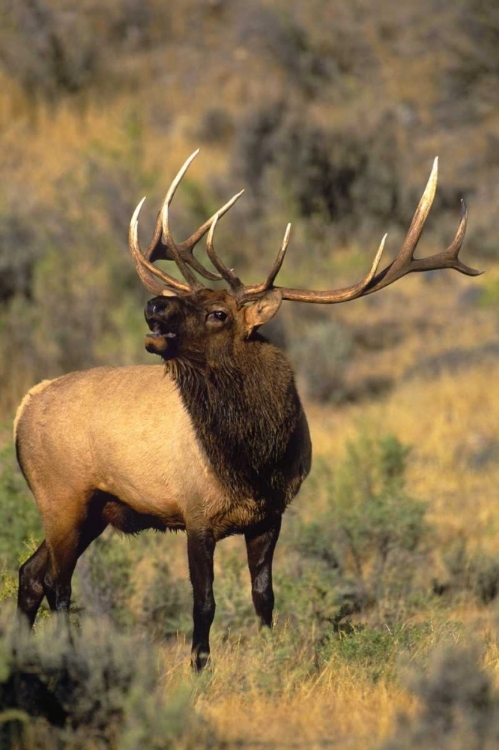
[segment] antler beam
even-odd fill
[[[236,290],[237,295],[241,302],[247,302],[257,298],[271,288],[279,289],[284,300],[324,304],[333,304],[347,301],[371,294],[393,283],[400,278],[410,273],[448,268],[452,268],[464,274],[471,276],[481,275],[481,271],[472,268],[462,263],[458,256],[464,239],[467,223],[467,211],[463,200],[461,220],[455,236],[451,244],[446,250],[421,259],[414,258],[414,254],[435,196],[438,176],[438,157],[434,161],[428,182],[415,213],[403,244],[396,258],[385,268],[377,274],[387,235],[382,240],[370,270],[360,282],[343,289],[320,291],[274,286],[273,282],[282,264],[289,239],[290,224],[288,226],[280,252],[266,282],[258,285],[245,286]]]

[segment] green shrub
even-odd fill
[[[398,721],[392,736],[383,746],[383,750],[432,750],[436,748],[443,750],[461,750],[494,748],[499,741],[499,695],[493,689],[489,676],[480,668],[477,650],[453,646],[437,652],[431,660],[428,671],[413,681],[412,688],[419,700],[420,708],[415,717],[403,715]]]
[[[425,518],[425,505],[409,496],[405,487],[405,473],[409,449],[391,435],[375,438],[362,434],[358,441],[348,444],[346,456],[336,470],[323,461],[315,468],[306,491],[314,495],[320,492],[326,497],[326,510],[313,521],[306,523],[295,519],[293,526],[293,541],[301,555],[315,563],[323,573],[324,579],[332,590],[321,600],[336,603],[336,611],[330,609],[327,617],[333,622],[339,611],[344,616],[377,603],[378,605],[403,601],[412,591],[415,573],[422,554],[421,547],[428,530]]]
[[[40,257],[43,246],[44,223],[41,216],[41,207],[30,206],[30,211],[26,210],[28,202],[24,194],[24,200],[18,202],[19,196],[13,194],[12,199],[14,205],[2,206],[0,217],[0,302],[4,303],[16,295],[29,298],[32,291],[32,284],[33,270],[36,262]]]
[[[51,216],[50,226],[45,222],[43,231],[36,231],[36,258],[32,251],[34,240],[30,240],[21,255],[23,269],[30,268],[23,285],[15,281],[17,264],[7,258],[8,299],[0,311],[0,381],[6,385],[0,392],[0,409],[11,414],[27,389],[41,379],[101,364],[127,364],[145,355],[142,345],[144,291],[138,280],[125,243],[116,242],[128,224],[136,199],[138,186],[151,188],[153,179],[142,166],[142,133],[140,119],[131,112],[124,120],[125,142],[120,148],[113,150],[95,144],[82,159],[81,171],[60,176],[58,203],[42,209]],[[37,218],[40,205],[30,220]],[[3,263],[0,250],[0,271]]]
[[[276,194],[280,194],[289,214],[305,219],[318,235],[324,237],[328,228],[333,225],[336,237],[342,241],[350,240],[353,232],[365,231],[370,237],[374,226],[397,222],[404,226],[411,220],[417,198],[400,181],[400,165],[402,158],[397,148],[397,119],[389,109],[378,112],[379,118],[369,131],[352,128],[350,124],[327,126],[315,119],[312,112],[302,106],[273,101],[250,111],[237,128],[233,156],[233,171],[250,188],[255,214],[265,213],[267,204],[272,200],[272,206],[276,206]]]
[[[112,531],[96,539],[79,561],[75,578],[75,600],[78,610],[82,608],[95,615],[106,616],[115,627],[131,625],[133,618],[130,608],[130,600],[134,590],[132,579],[133,567],[138,555],[138,547],[133,545],[133,540],[125,539]]]
[[[172,575],[168,561],[162,558],[156,559],[154,561],[154,575],[151,581],[145,589],[141,602],[139,619],[142,625],[152,634],[159,639],[163,639],[187,632],[192,627],[192,593],[188,580],[178,581]]]
[[[101,620],[84,621],[79,632],[70,638],[65,624],[53,618],[35,638],[23,628],[0,625],[0,747],[20,747],[24,750],[98,747],[119,748],[165,748],[210,746],[212,732],[193,707],[190,690],[182,686],[174,693],[165,693],[158,671],[158,652],[143,640],[116,632]]]
[[[416,625],[396,624],[389,626],[385,624],[374,627],[361,625],[338,628],[337,632],[329,633],[318,646],[318,653],[320,664],[333,660],[360,670],[376,683],[381,677],[395,679],[397,665],[401,658],[407,658],[418,649],[431,630],[431,626],[428,622]]]
[[[169,10],[160,3],[152,3],[148,0],[107,0],[98,4],[83,2],[76,4],[55,2],[51,0],[3,0],[0,4],[0,63],[9,75],[20,83],[31,99],[42,98],[56,104],[63,97],[78,95],[93,87],[102,87],[109,94],[126,80],[123,64],[119,69],[119,75],[113,75],[115,58],[129,50],[134,51],[149,47],[155,38],[163,35],[169,23]]]
[[[449,110],[455,114],[458,107],[460,117],[475,121],[484,111],[484,105],[494,107],[496,89],[499,82],[499,63],[497,57],[497,46],[499,42],[499,16],[496,5],[485,0],[465,0],[459,4],[455,27],[447,42],[450,51],[445,79]]]
[[[19,81],[30,95],[40,94],[52,100],[63,94],[75,94],[93,82],[102,63],[102,46],[98,42],[98,37],[93,26],[91,14],[84,11],[74,12],[53,8],[51,3],[44,0],[21,0],[14,2],[3,0],[1,9],[2,17],[2,50],[0,61],[6,70]]]
[[[470,551],[466,539],[461,536],[452,542],[444,552],[443,559],[447,571],[448,577],[446,581],[434,581],[434,588],[436,593],[452,597],[458,597],[464,594],[471,594],[476,597],[481,604],[487,605],[494,601],[499,593],[499,556],[487,553],[481,550]]]
[[[208,144],[217,144],[226,142],[233,132],[234,124],[230,113],[223,107],[214,105],[207,108],[203,114],[199,123],[196,127],[195,136],[202,142]]]
[[[352,340],[347,328],[338,322],[321,320],[315,321],[308,314],[306,330],[301,335],[295,331],[289,347],[289,356],[295,364],[297,372],[304,394],[309,398],[322,403],[340,403],[346,398],[345,377],[345,371],[352,349]]]
[[[424,520],[425,506],[407,495],[405,488],[405,477],[406,463],[410,448],[404,445],[392,434],[375,439],[363,435],[357,442],[348,444],[346,458],[338,470],[335,482],[335,494],[331,504],[332,522],[340,529],[343,553],[352,557],[358,573],[362,574],[363,563],[374,554],[381,565],[385,564],[388,556],[395,548],[412,552],[416,549],[426,529]]]
[[[28,556],[26,544],[33,548],[33,538],[40,540],[43,536],[40,518],[36,505],[17,464],[14,445],[10,442],[0,453],[0,508],[2,519],[0,526],[0,568],[11,572],[15,571],[22,560]]]

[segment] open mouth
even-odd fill
[[[165,331],[162,326],[158,321],[148,321],[151,329],[146,335],[145,340],[145,347],[148,352],[158,354],[164,357],[168,354],[171,355],[172,344],[177,337],[177,333],[173,331]]]
[[[152,323],[151,327],[151,331],[146,336],[153,338],[160,337],[164,337],[169,339],[173,339],[177,337],[176,333],[172,331],[166,332],[162,331],[159,323]]]

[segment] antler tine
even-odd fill
[[[458,257],[464,238],[467,226],[467,210],[464,200],[461,201],[461,219],[455,236],[450,246],[445,250],[425,258],[418,259],[414,258],[414,253],[422,233],[425,222],[434,199],[437,181],[438,165],[438,158],[436,158],[427,185],[414,216],[400,252],[392,263],[379,274],[369,286],[365,293],[371,293],[387,286],[408,273],[452,268],[466,275],[475,276],[480,275],[482,272],[465,265]]]
[[[214,273],[203,266],[193,254],[193,248],[206,233],[210,228],[216,215],[223,216],[236,202],[244,192],[244,189],[231,198],[228,202],[208,219],[204,223],[201,227],[186,240],[176,245],[179,253],[189,266],[203,277],[209,280],[221,280],[222,277],[218,274]],[[163,243],[163,209],[158,214],[156,225],[153,237],[149,246],[144,254],[148,260],[153,261],[161,259],[174,260],[170,247]]]
[[[288,223],[286,228],[281,247],[265,283],[265,289],[270,289],[272,286],[282,266],[286,253],[290,238],[291,227],[291,223]]]
[[[438,173],[438,159],[435,158],[427,184],[419,203],[400,251],[394,261],[379,273],[377,271],[386,239],[386,234],[383,238],[370,271],[360,283],[339,290],[313,291],[279,287],[285,300],[330,304],[343,302],[373,293],[389,285],[408,273],[448,268],[452,268],[464,274],[474,276],[482,272],[463,264],[458,257],[465,234],[467,223],[467,209],[462,201],[462,212],[460,224],[451,245],[445,250],[425,258],[415,259],[414,254],[435,196]]]
[[[173,258],[179,269],[191,288],[195,291],[203,287],[189,267],[187,263],[183,258],[172,237],[169,224],[169,206],[168,195],[164,203],[161,213],[162,219],[162,226],[163,236],[173,256]]]
[[[214,234],[219,218],[218,214],[215,214],[213,221],[209,230],[206,243],[208,256],[215,267],[219,272],[224,280],[227,281],[232,290],[237,296],[241,296],[245,286],[232,270],[228,268],[216,254],[214,247],[213,240]]]
[[[164,291],[165,285],[180,292],[187,292],[191,291],[190,287],[186,284],[171,276],[161,270],[148,261],[144,256],[140,248],[138,237],[138,220],[141,209],[146,197],[144,197],[137,206],[132,216],[129,229],[129,247],[135,266],[137,272],[141,280],[148,290],[156,295],[160,295]],[[157,282],[153,277],[160,280],[162,283]],[[150,274],[154,274],[152,278]]]
[[[429,270],[434,267],[443,268],[447,267],[452,268],[466,275],[473,276],[480,275],[482,272],[466,265],[459,259],[458,255],[462,245],[466,231],[468,214],[465,202],[461,199],[461,220],[455,236],[451,244],[447,249],[428,258],[418,259],[413,259],[413,263],[418,267],[414,270]]]
[[[273,287],[274,282],[282,266],[286,253],[290,238],[291,224],[288,223],[280,249],[272,267],[266,280],[260,284],[254,285],[244,286],[244,291],[242,295],[243,301],[247,302],[256,299]]]
[[[188,168],[199,152],[198,148],[184,163],[171,184],[164,201],[162,208],[158,214],[153,236],[144,254],[146,260],[153,262],[153,261],[163,259],[176,261],[175,254],[167,238],[164,238],[164,218],[165,206],[168,207],[180,183]],[[207,269],[193,256],[192,247],[183,247],[178,250],[184,262],[190,264],[199,274],[208,279],[217,281],[220,277]],[[162,240],[165,239],[166,243]]]
[[[147,248],[143,254],[146,259],[152,262],[159,260],[174,260],[173,254],[168,246],[163,241],[163,220],[162,209],[158,213],[155,227],[152,239]],[[191,248],[184,249],[182,244],[178,246],[179,251],[189,265],[203,277],[209,280],[220,280],[220,276],[205,268],[194,255]]]
[[[186,240],[178,244],[174,243],[171,235],[167,238],[164,231],[164,214],[168,212],[169,206],[181,181],[192,162],[200,152],[198,148],[185,162],[174,179],[167,193],[161,210],[158,216],[153,237],[145,253],[145,257],[151,261],[162,259],[175,260],[175,252],[170,245],[170,242],[174,244],[183,263],[188,265],[205,278],[211,280],[220,280],[220,275],[214,273],[204,267],[193,254],[193,248],[206,233],[209,229],[216,215],[222,216],[230,209],[245,191],[241,191],[230,199],[225,205],[214,214]]]
[[[483,272],[472,268],[466,265],[459,259],[458,254],[462,245],[467,227],[468,215],[467,207],[463,198],[461,201],[461,221],[453,241],[447,250],[448,255],[454,262],[452,267],[466,275],[475,276],[479,275]]]
[[[236,194],[223,206],[208,219],[205,221],[203,225],[186,240],[178,245],[179,252],[186,253],[193,248],[206,233],[210,228],[216,217],[221,218],[236,202],[243,194],[245,190],[242,190]]]
[[[185,261],[175,243],[171,234],[169,223],[169,207],[177,188],[190,165],[199,152],[197,148],[184,163],[173,180],[166,195],[161,211],[162,237],[173,256],[175,262],[192,289],[196,290],[202,287],[200,283]]]
[[[432,169],[426,186],[417,208],[415,212],[401,249],[399,253],[391,265],[394,273],[398,272],[404,265],[411,261],[420,238],[435,196],[438,178],[438,156],[433,161]]]

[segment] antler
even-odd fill
[[[207,237],[207,251],[210,259],[219,272],[222,278],[227,281],[231,289],[233,295],[242,303],[248,302],[259,298],[267,291],[273,287],[273,283],[282,265],[289,242],[291,227],[288,223],[280,250],[272,268],[266,280],[260,284],[247,286],[235,275],[234,271],[226,267],[225,265],[216,254],[214,249],[213,240],[214,233],[218,220],[216,215]]]
[[[435,195],[438,176],[438,158],[436,158],[426,187],[415,213],[402,247],[394,261],[378,274],[377,271],[384,247],[387,235],[383,237],[370,270],[360,282],[346,288],[335,290],[318,291],[281,287],[274,287],[273,283],[282,265],[289,240],[290,225],[288,224],[282,245],[276,260],[266,281],[257,285],[245,286],[232,271],[226,268],[216,255],[213,246],[213,235],[217,221],[217,216],[213,221],[207,240],[208,254],[213,263],[222,276],[229,284],[233,293],[241,303],[251,301],[258,298],[271,288],[280,289],[283,299],[293,301],[330,304],[343,302],[371,294],[393,283],[398,279],[409,273],[448,268],[452,268],[464,274],[472,276],[478,275],[482,272],[471,268],[461,262],[458,256],[465,234],[467,222],[467,211],[463,200],[461,220],[456,234],[450,246],[446,250],[421,259],[413,258]]]
[[[238,199],[244,191],[237,194],[203,224],[186,240],[178,245],[174,242],[169,225],[169,207],[178,186],[190,165],[199,152],[199,148],[185,162],[171,184],[157,218],[153,236],[145,252],[141,250],[138,239],[138,219],[145,197],[141,200],[135,210],[130,223],[129,234],[129,246],[138,275],[148,290],[157,295],[161,294],[166,287],[185,293],[191,292],[203,287],[191,269],[193,269],[206,279],[219,280],[221,277],[205,268],[194,256],[193,249],[218,218],[226,213]],[[161,259],[174,260],[186,280],[187,284],[171,276],[153,265],[153,261]]]

